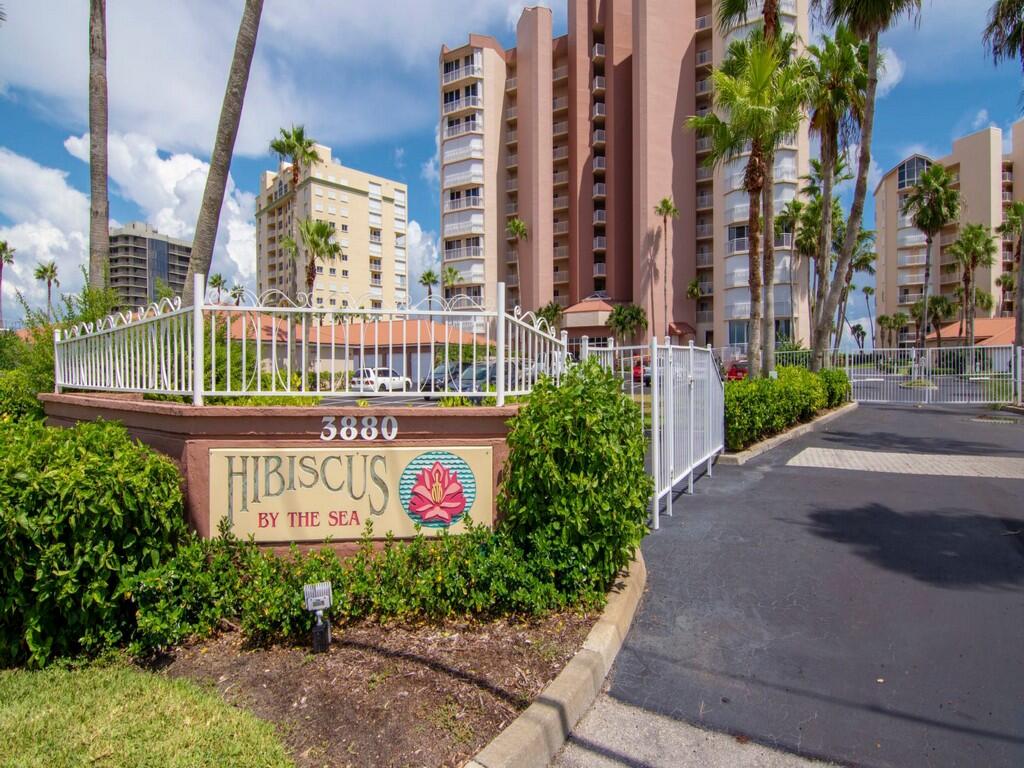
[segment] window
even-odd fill
[[[337,269],[334,267],[330,267],[329,270],[329,275],[333,276],[336,275]]]
[[[322,305],[323,303],[323,297],[317,297],[316,302],[318,305]]]
[[[332,190],[328,190],[327,195],[328,199],[333,200],[337,199],[337,194],[335,190],[331,189]]]
[[[349,275],[349,273],[347,269],[343,269],[342,272],[342,277],[348,277]]]
[[[348,224],[343,223],[342,225],[341,223],[341,232],[346,233],[350,230],[349,229]]]
[[[382,190],[381,184],[373,182],[369,182],[368,186],[369,196],[376,198],[380,198]]]
[[[382,302],[380,301],[372,301],[371,304],[371,308],[374,309],[381,309],[382,307]]]
[[[323,274],[323,266],[321,265],[317,265],[316,268],[316,273],[319,274]]]
[[[932,164],[925,158],[918,155],[907,160],[900,165],[898,169],[898,189],[901,190],[915,186],[918,182],[919,176]]]
[[[342,302],[342,306],[343,308],[347,308],[349,305],[349,304],[348,300],[343,300]]]
[[[784,318],[775,320],[776,332],[776,344],[793,340],[791,319],[787,318]]]
[[[748,321],[730,321],[728,325],[729,341],[730,345],[746,344],[748,336]]]
[[[329,303],[332,306],[336,306],[337,301],[336,300],[335,298],[330,298]]]

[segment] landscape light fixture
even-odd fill
[[[316,613],[316,623],[313,628],[312,637],[313,652],[318,653],[327,651],[330,641],[330,625],[328,620],[324,619],[323,612],[332,606],[332,587],[330,582],[321,582],[314,584],[308,584],[303,586],[306,610]]]

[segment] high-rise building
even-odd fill
[[[997,127],[989,127],[955,140],[950,154],[937,160],[918,153],[907,157],[883,176],[874,192],[877,260],[875,297],[878,315],[891,315],[902,312],[910,318],[908,324],[900,330],[896,340],[900,345],[913,345],[916,337],[916,325],[911,315],[912,306],[923,298],[925,265],[927,256],[925,235],[913,225],[912,216],[903,214],[904,199],[917,182],[919,175],[933,163],[940,163],[951,172],[961,196],[961,216],[934,238],[931,258],[929,295],[943,295],[954,301],[963,276],[948,248],[957,240],[961,225],[971,223],[985,225],[997,239],[998,250],[994,266],[977,269],[973,279],[979,289],[991,294],[994,299],[992,310],[978,309],[978,318],[1013,312],[1013,295],[1002,291],[996,282],[1003,272],[1013,271],[1013,242],[998,237],[996,230],[1003,221],[1006,208],[1011,202],[1024,199],[1024,179],[1015,181],[1015,176],[1024,175],[1024,123],[1023,119],[1012,126],[1012,151],[1004,152],[1003,132]],[[875,344],[881,347],[882,339],[876,327]]]
[[[715,22],[713,0],[568,0],[568,34],[553,39],[550,9],[525,8],[517,24],[517,48],[506,50],[492,37],[471,34],[466,44],[440,53],[441,242],[443,263],[459,270],[462,280],[455,290],[494,306],[497,282],[505,282],[508,303],[532,311],[552,301],[572,309],[563,320],[571,336],[608,332],[599,326],[614,303],[634,303],[647,309],[652,331],[664,336],[666,297],[670,336],[718,345],[746,342],[750,310],[747,261],[747,195],[742,189],[745,155],[711,170],[703,165],[710,146],[684,127],[685,118],[711,109],[711,71],[724,57],[728,44],[761,23],[756,2],[747,21],[722,33]],[[779,335],[808,340],[807,265],[790,262],[791,236],[778,233],[775,293]],[[777,210],[795,195],[810,158],[806,126],[777,150],[775,173]],[[782,27],[808,39],[807,0],[781,0]],[[672,197],[681,214],[668,227],[670,255],[665,270],[665,232],[654,208],[663,197]],[[526,224],[528,237],[518,242],[506,236],[506,222],[515,216]]]
[[[110,258],[109,263],[110,285],[118,293],[122,307],[136,307],[155,301],[161,293],[160,286],[165,286],[177,296],[182,294],[191,255],[192,243],[164,235],[143,222],[130,222],[124,226],[110,229]]]
[[[310,167],[303,167],[295,186],[290,164],[282,163],[277,171],[267,171],[261,174],[256,206],[258,286],[260,294],[276,289],[293,299],[307,292],[306,275],[307,255],[298,232],[298,222],[307,219],[328,221],[335,230],[335,238],[341,249],[340,256],[317,265],[311,304],[324,310],[393,307],[408,302],[407,251],[407,188],[405,184],[345,167],[333,159],[329,148],[318,144],[315,148],[319,160]],[[297,243],[297,257],[293,257],[284,243],[289,236]]]

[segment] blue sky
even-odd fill
[[[275,165],[265,148],[278,127],[301,122],[345,164],[407,182],[410,189],[410,246],[414,272],[437,257],[438,197],[436,171],[437,57],[441,43],[461,45],[469,31],[493,34],[505,45],[513,44],[513,24],[525,2],[504,0],[391,0],[386,4],[267,0],[213,266],[236,282],[254,283],[253,197],[260,172]],[[190,238],[205,179],[205,164],[212,141],[242,1],[223,2],[138,0],[108,5],[108,58],[110,105],[111,215],[118,223],[140,218],[171,234]],[[75,290],[87,248],[88,214],[86,5],[68,0],[7,0],[7,24],[0,28],[0,236],[18,249],[16,265],[4,271],[4,305],[7,318],[18,317],[12,292],[19,288],[34,305],[45,301],[45,290],[30,278],[37,260],[57,259],[64,289]],[[1011,64],[995,69],[985,57],[980,37],[989,0],[926,0],[920,26],[904,23],[882,39],[890,54],[885,96],[880,100],[873,154],[876,175],[913,150],[943,155],[954,137],[993,123],[1005,129],[1018,114],[1019,70]],[[557,34],[565,30],[565,0],[551,0]],[[874,220],[869,201],[866,222]]]

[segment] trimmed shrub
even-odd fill
[[[838,407],[849,400],[851,393],[851,384],[844,369],[830,368],[820,371],[819,375],[826,389],[827,407],[832,408]]]
[[[644,467],[646,444],[638,405],[621,393],[621,381],[594,360],[572,367],[558,385],[543,377],[514,422],[508,436],[509,458],[499,500],[499,511],[508,534],[530,561],[549,569],[561,594],[602,598],[620,570],[628,564],[646,531],[646,521],[653,484]]]
[[[27,419],[42,420],[44,413],[42,403],[38,400],[36,388],[31,378],[26,372],[19,370],[0,371],[0,422]]]
[[[38,667],[53,658],[83,653],[91,654],[126,640],[132,629],[132,610],[122,594],[121,581],[170,557],[184,530],[180,475],[172,462],[130,439],[123,427],[108,423],[81,424],[69,429],[53,429],[28,420],[0,426],[0,550],[4,553],[0,561],[0,664],[27,662]]]

